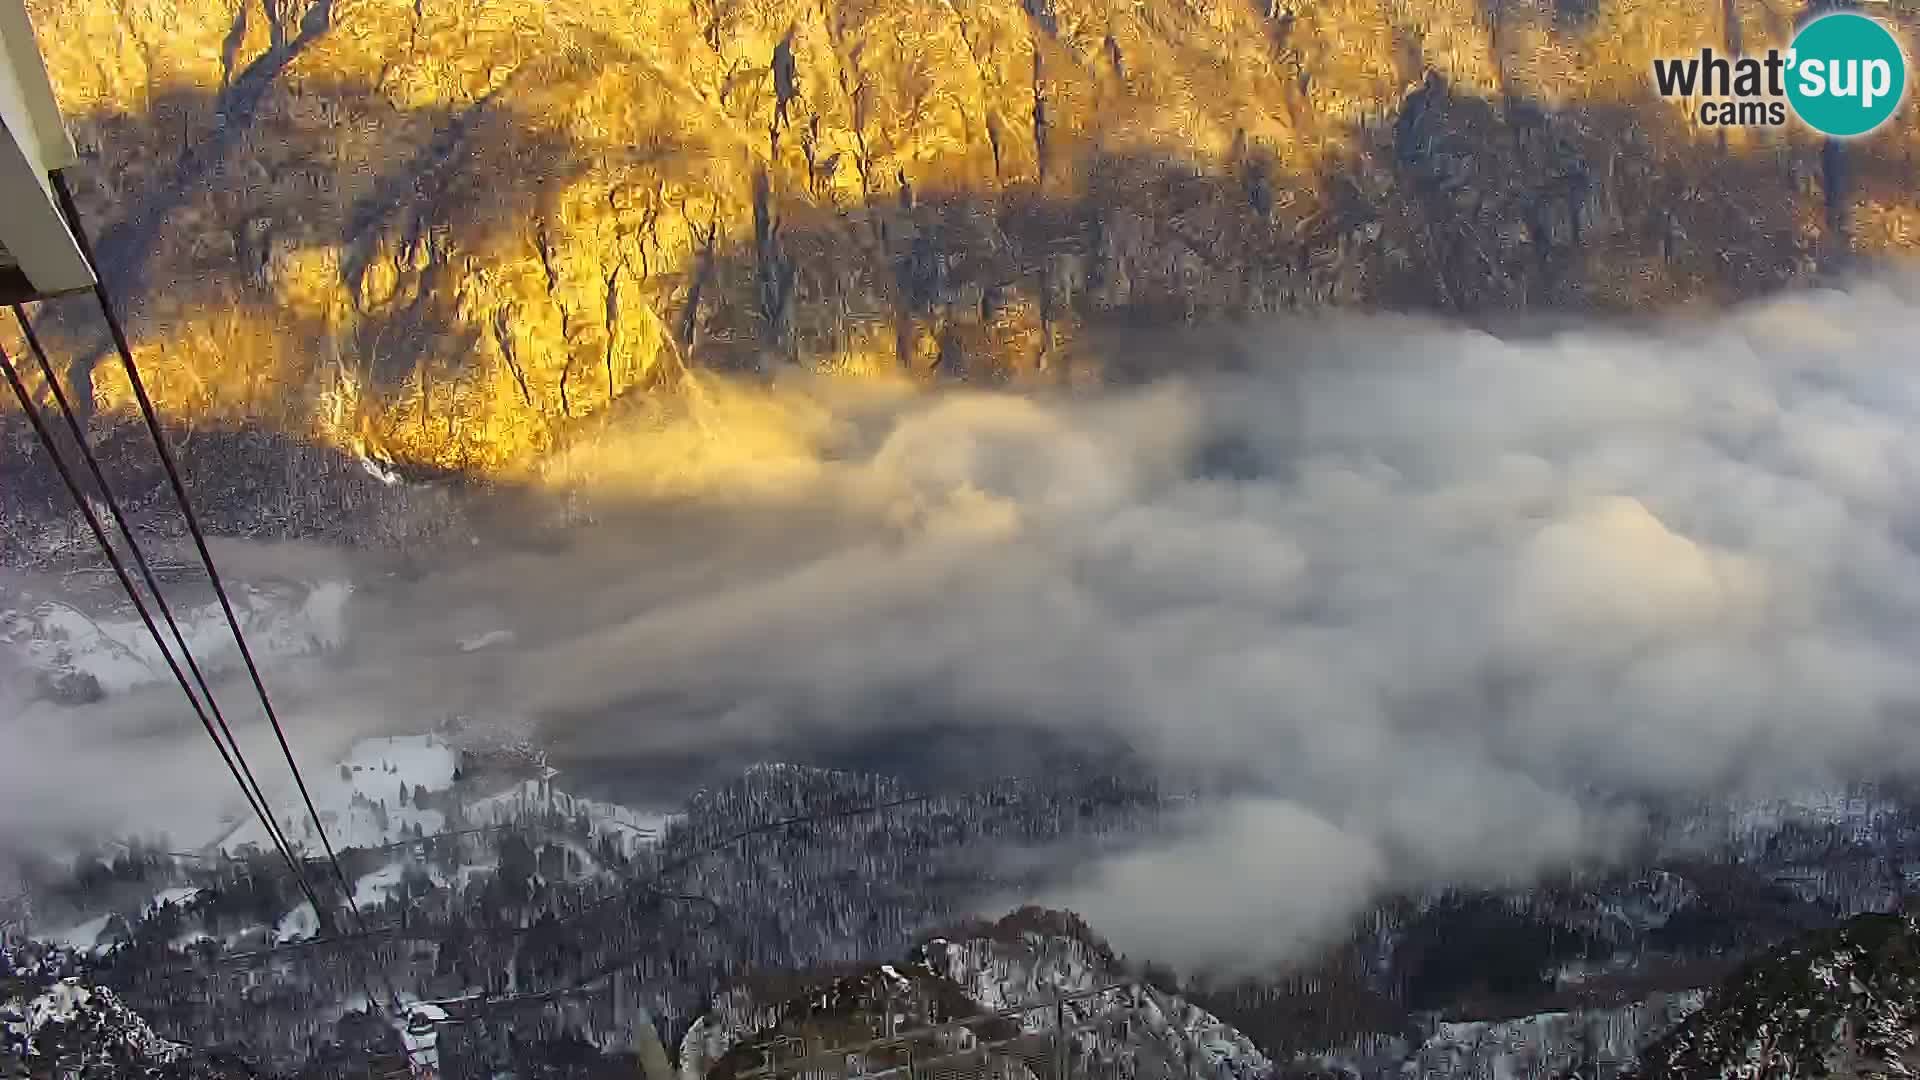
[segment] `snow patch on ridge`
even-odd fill
[[[129,609],[116,609],[112,615],[95,615],[64,602],[49,599],[20,608],[0,610],[0,647],[16,655],[25,668],[47,676],[91,678],[105,694],[122,693],[142,685],[170,681],[171,673],[144,625]],[[312,585],[240,586],[228,590],[250,649],[260,661],[332,651],[345,641],[351,585],[344,581],[325,581]],[[224,615],[216,600],[194,605],[173,604],[183,636],[202,670],[210,674],[238,665],[239,656]]]

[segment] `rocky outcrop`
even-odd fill
[[[1861,915],[1838,928],[1780,948],[1744,968],[1708,999],[1707,1005],[1648,1048],[1635,1079],[1751,1076],[1863,1078],[1911,1077],[1920,1063],[1920,925],[1910,913]]]
[[[37,991],[0,1002],[0,1067],[3,1075],[184,1077],[192,1075],[242,1075],[189,1068],[190,1049],[158,1036],[141,1016],[122,1004],[109,988],[88,985],[78,977],[63,978]]]
[[[1528,309],[1630,310],[1781,288],[1844,253],[1903,249],[1920,237],[1912,182],[1916,124],[1902,122],[1840,151],[1799,130],[1723,137],[1650,95],[1649,59],[1714,46],[1785,42],[1793,13],[1752,0],[1694,7],[1641,0],[1339,0],[1304,5],[1293,0],[694,0],[676,4],[569,0],[527,6],[410,0],[35,0],[30,5],[85,161],[75,186],[166,406],[204,425],[264,424],[379,460],[485,473],[525,458],[584,417],[702,369],[906,372],[917,378],[1063,378],[1087,360],[1076,344],[1087,328],[1254,314],[1317,304],[1424,307],[1471,315]],[[110,408],[126,394],[77,310],[55,318],[79,388]]]
[[[987,1071],[1022,1076],[1052,1075],[1054,1061],[1071,1060],[1074,1075],[1115,1080],[1191,1077],[1201,1080],[1267,1080],[1275,1075],[1275,1065],[1253,1042],[1219,1017],[1173,994],[1136,982],[1116,964],[1113,953],[1073,914],[1025,907],[966,939],[932,938],[902,961],[838,977],[801,978],[778,1004],[742,986],[719,996],[689,1030],[681,1046],[680,1080],[725,1080],[784,1059],[784,1074],[870,1074],[916,1062],[909,1071],[940,1074],[984,1059]]]

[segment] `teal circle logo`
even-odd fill
[[[1897,39],[1877,19],[1844,11],[1827,15],[1805,25],[1795,37],[1788,55],[1789,76],[1786,94],[1796,114],[1813,129],[1830,136],[1847,137],[1869,133],[1889,118],[1902,101],[1907,74],[1905,57]]]

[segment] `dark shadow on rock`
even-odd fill
[[[1176,325],[1331,305],[1439,311],[1474,320],[1516,312],[1625,313],[1681,299],[1732,300],[1789,286],[1807,269],[1806,198],[1793,179],[1818,165],[1805,144],[1725,152],[1690,139],[1669,107],[1650,100],[1559,109],[1524,98],[1503,102],[1456,90],[1434,74],[1386,120],[1354,132],[1356,149],[1312,176],[1287,175],[1244,148],[1225,164],[1203,165],[1170,155],[1094,153],[1080,160],[1071,185],[1057,176],[1044,195],[1029,187],[989,193],[920,189],[909,204],[852,217],[793,198],[781,204],[780,258],[798,268],[791,330],[771,326],[750,303],[768,245],[719,252],[712,301],[699,312],[695,357],[713,367],[748,370],[788,332],[815,358],[848,348],[862,321],[891,327],[866,339],[897,342],[897,364],[926,373],[975,377],[1034,359],[1007,355],[1006,312],[1026,311],[1036,352],[1076,329]]]
[[[271,4],[264,5],[272,27],[270,47],[237,72],[231,70],[239,42],[245,38],[246,3],[241,4],[223,56],[223,83],[215,94],[170,93],[155,101],[138,121],[180,131],[180,154],[148,190],[149,197],[98,232],[94,246],[103,281],[117,293],[138,295],[150,288],[149,266],[161,229],[172,214],[189,203],[215,179],[254,126],[261,105],[286,69],[332,29],[334,0],[311,0],[295,20]],[[80,386],[89,382],[91,369],[112,347],[101,334],[95,344],[74,357],[69,379]],[[101,169],[99,146],[85,146],[76,199],[85,208],[91,200],[84,181],[87,168]],[[297,22],[297,32],[290,39],[285,33],[287,21]]]

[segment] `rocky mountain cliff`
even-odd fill
[[[784,1057],[788,1075],[874,1075],[892,1067],[925,1075],[965,1075],[982,1054],[991,1073],[1040,1080],[1080,1077],[1084,1080],[1271,1080],[1276,1068],[1254,1043],[1225,1021],[1176,995],[1137,981],[1081,920],[1068,913],[1029,907],[1017,911],[961,940],[938,936],[913,949],[898,967],[889,963],[828,979],[735,986],[689,1029],[681,1045],[680,1080],[726,1080]],[[881,1043],[842,1057],[834,1048]]]
[[[1863,915],[1842,926],[1783,947],[1747,966],[1709,999],[1708,1004],[1649,1048],[1635,1077],[1911,1077],[1920,1066],[1920,963],[1915,962],[1920,926],[1911,914]]]
[[[0,1076],[138,1077],[156,1080],[186,1080],[191,1077],[219,1080],[255,1075],[243,1066],[225,1057],[200,1053],[157,1035],[142,1016],[124,1005],[109,988],[89,985],[79,977],[68,977],[36,987],[30,992],[15,992],[34,985],[19,968],[12,950],[0,951]]]
[[[202,426],[264,427],[402,464],[487,473],[549,445],[580,418],[677,382],[688,369],[904,372],[918,378],[1066,378],[1080,367],[1089,330],[1332,304],[1432,308],[1473,317],[1525,309],[1624,311],[1778,289],[1846,255],[1902,250],[1920,240],[1912,111],[1867,140],[1827,146],[1802,128],[1717,134],[1651,93],[1651,57],[1785,43],[1800,10],[1751,0],[1688,6],[1632,0],[707,0],[485,4],[443,0],[30,0],[31,12],[85,161],[74,186],[166,407]],[[48,320],[82,397],[111,408],[126,397],[85,309],[71,302]],[[1911,40],[1920,20],[1885,8]]]

